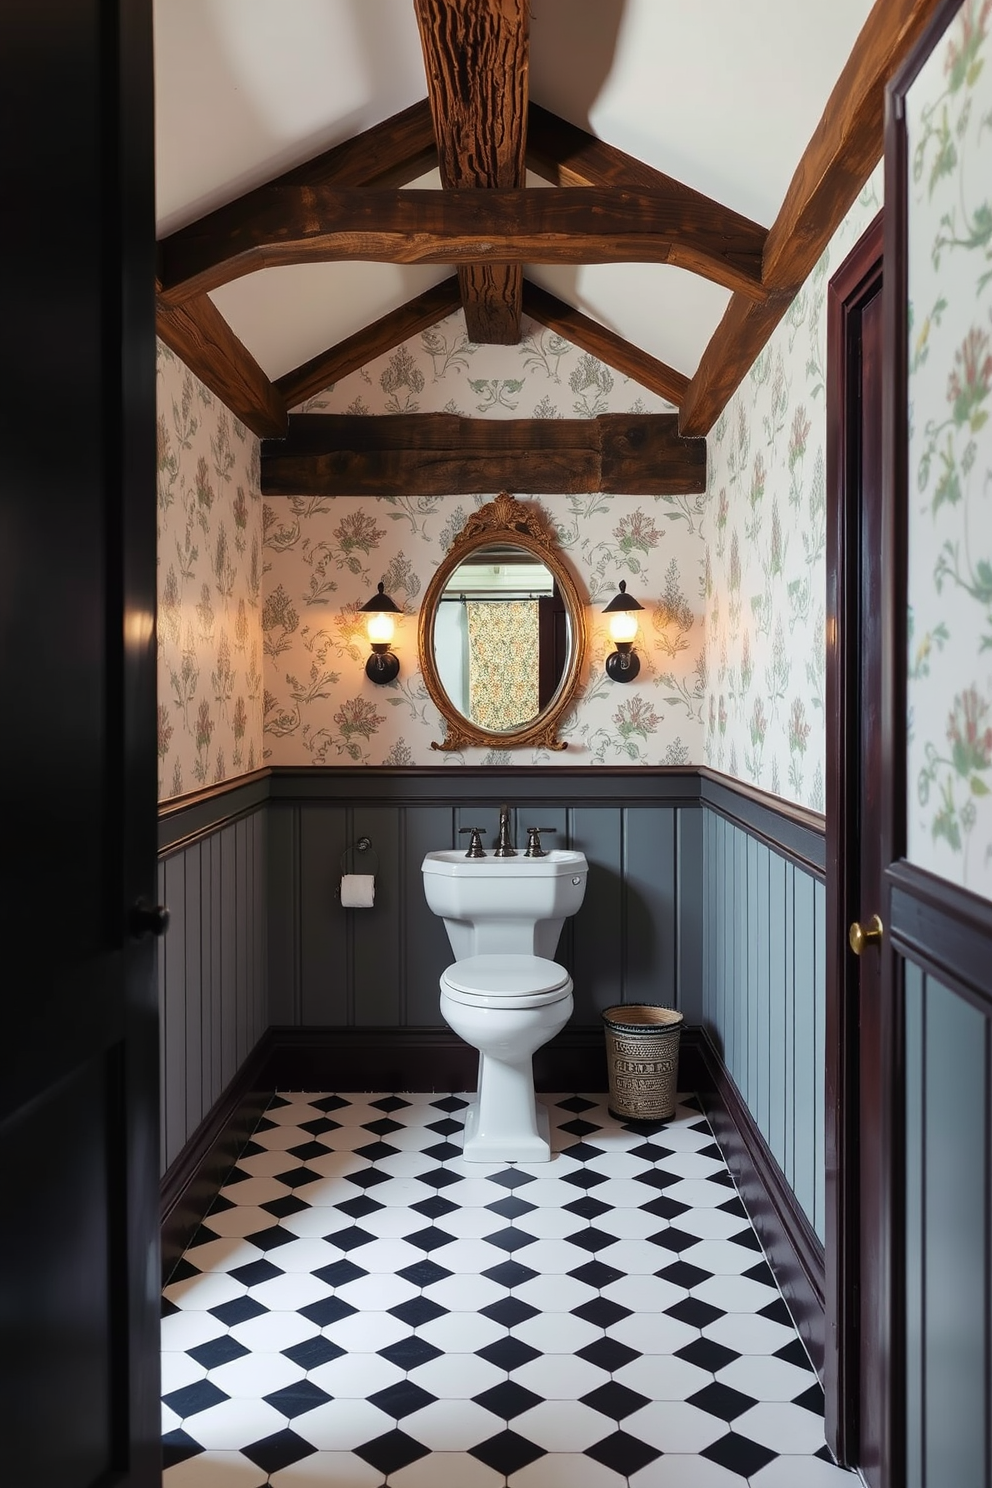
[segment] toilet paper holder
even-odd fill
[[[364,874],[376,876],[379,870],[378,856],[372,846],[371,838],[363,835],[343,851],[340,857],[339,883],[335,892],[340,898],[340,876],[346,874]]]

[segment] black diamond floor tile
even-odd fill
[[[431,1404],[438,1398],[412,1381],[402,1380],[369,1396],[368,1401],[393,1419],[400,1419]]]
[[[380,1140],[355,1149],[355,1155],[364,1157],[373,1162],[395,1155],[401,1150],[385,1142]]]
[[[326,1156],[328,1149],[326,1145],[315,1139],[288,1149],[289,1155],[296,1157],[305,1162],[311,1159]]]
[[[356,1448],[356,1454],[380,1472],[386,1475],[395,1472],[429,1454],[430,1449],[400,1430],[396,1429]]]
[[[733,1215],[745,1220],[749,1219],[747,1212],[740,1198],[736,1194],[733,1198],[726,1201],[718,1206],[719,1211]]]
[[[793,1403],[818,1415],[822,1415],[824,1411],[824,1395],[821,1385],[816,1381],[795,1398]]]
[[[288,1428],[243,1447],[241,1452],[264,1471],[271,1474],[302,1460],[315,1452],[316,1448]]]
[[[517,1433],[508,1429],[469,1449],[470,1454],[497,1472],[507,1475],[518,1471],[546,1454],[545,1450]]]
[[[456,1210],[458,1206],[438,1193],[425,1199],[418,1201],[411,1206],[414,1211],[429,1219],[437,1219]]]
[[[541,1355],[539,1350],[514,1337],[506,1336],[476,1351],[479,1357],[499,1368],[511,1372]]]
[[[292,1194],[288,1194],[265,1203],[259,1206],[277,1219],[285,1218],[305,1210],[309,1207],[305,1202]]]
[[[587,1162],[604,1155],[604,1149],[603,1149],[581,1141],[563,1148],[563,1155],[580,1162]]]
[[[412,1285],[422,1288],[426,1288],[452,1276],[453,1272],[428,1259],[424,1259],[404,1268],[397,1273],[400,1278],[407,1281]]]
[[[277,1175],[278,1181],[289,1187],[295,1189],[318,1180],[321,1175],[314,1170],[304,1166],[289,1168]]]
[[[462,1155],[462,1147],[447,1141],[441,1141],[423,1149],[423,1155],[441,1163]]]
[[[756,1399],[719,1382],[715,1382],[706,1386],[689,1397],[688,1403],[721,1419],[731,1422],[757,1403]]]
[[[739,1353],[708,1339],[700,1338],[677,1350],[675,1356],[713,1374],[740,1357]]]
[[[609,1337],[604,1337],[593,1342],[578,1351],[576,1356],[612,1374],[628,1363],[641,1356],[639,1351]]]
[[[467,1101],[454,1095],[450,1095],[430,1103],[432,1107],[449,1112],[466,1109],[468,1105]]]
[[[432,1225],[424,1229],[408,1235],[404,1237],[407,1243],[428,1253],[453,1243],[456,1237],[440,1228]]]
[[[541,1403],[543,1397],[513,1381],[506,1381],[473,1397],[474,1402],[498,1417],[509,1420]]]
[[[177,1305],[168,1299],[163,1297],[161,1303],[160,1310],[160,1314],[163,1319],[178,1314],[182,1311]]]
[[[643,1210],[661,1218],[671,1220],[688,1211],[689,1206],[662,1195],[638,1206]]]
[[[775,1351],[774,1356],[801,1369],[811,1369],[811,1364],[806,1350],[799,1338],[793,1338],[781,1348]]]
[[[656,1120],[631,1120],[621,1122],[623,1130],[642,1135],[649,1138],[665,1130],[670,1125],[670,1121]]]
[[[208,1310],[215,1318],[226,1326],[231,1327],[267,1312],[269,1310],[254,1299],[247,1296],[243,1296],[226,1302]]]
[[[754,1230],[748,1225],[743,1228],[735,1234],[727,1237],[729,1242],[746,1249],[760,1252],[762,1247]]]
[[[345,1354],[345,1350],[322,1335],[318,1335],[286,1348],[281,1351],[283,1355],[308,1372]]]
[[[587,1448],[585,1454],[623,1476],[628,1476],[638,1471],[661,1455],[658,1450],[626,1432],[619,1430]]]
[[[599,1125],[580,1118],[576,1118],[560,1126],[560,1130],[574,1136],[581,1138],[592,1132],[602,1129]]]
[[[758,1315],[792,1329],[793,1325],[791,1315],[783,1299],[779,1296],[758,1311]]]
[[[692,1297],[680,1301],[665,1310],[665,1314],[689,1325],[701,1329],[725,1314],[724,1310]]]
[[[689,1290],[700,1285],[709,1278],[709,1273],[700,1268],[681,1261],[679,1261],[660,1269],[656,1272],[658,1276],[671,1283]]]
[[[522,1285],[538,1276],[539,1272],[511,1259],[485,1270],[482,1275],[497,1284],[509,1288],[514,1288]]]
[[[338,1249],[348,1253],[374,1242],[378,1237],[356,1225],[349,1228],[333,1232],[326,1237],[327,1241]]]
[[[349,1174],[347,1181],[356,1186],[366,1189],[372,1188],[380,1184],[390,1181],[390,1175],[380,1170],[371,1167],[365,1170]]]
[[[588,1190],[592,1189],[607,1181],[607,1175],[591,1170],[581,1169],[562,1175],[562,1180],[580,1189]]]
[[[335,1205],[335,1210],[357,1221],[371,1213],[382,1211],[386,1206],[364,1193],[352,1199],[347,1199]]]
[[[349,1106],[350,1102],[336,1095],[330,1095],[309,1102],[314,1108],[325,1112],[325,1113],[336,1110],[340,1110]]]
[[[407,1300],[388,1310],[391,1315],[411,1328],[419,1327],[447,1313],[448,1309],[425,1297],[419,1296]]]
[[[600,1290],[623,1276],[623,1272],[598,1261],[592,1261],[566,1273],[573,1278],[582,1283]]]
[[[527,1201],[512,1194],[505,1198],[485,1206],[490,1211],[507,1220],[514,1220],[534,1210],[536,1206]]]
[[[576,1095],[568,1098],[556,1103],[556,1108],[577,1113],[594,1108],[595,1102]]]
[[[194,1266],[183,1257],[177,1264],[170,1275],[168,1281],[169,1286],[202,1274],[198,1267]]]
[[[661,1247],[677,1254],[700,1243],[699,1237],[682,1231],[673,1225],[669,1225],[667,1229],[658,1231],[647,1238]]]
[[[630,1155],[654,1163],[674,1155],[674,1149],[649,1141],[647,1141],[636,1147],[630,1149]]]
[[[642,1184],[649,1188],[661,1191],[683,1181],[677,1174],[658,1169],[651,1169],[646,1172],[634,1175],[634,1181]]]
[[[536,1237],[518,1228],[509,1227],[491,1234],[487,1234],[484,1238],[487,1243],[505,1251],[510,1254],[518,1250],[534,1244]]]
[[[266,1260],[258,1260],[237,1268],[229,1273],[233,1278],[246,1286],[251,1287],[285,1274],[281,1269]]]
[[[189,1357],[206,1369],[210,1370],[247,1354],[249,1350],[230,1335],[226,1334],[188,1350]]]
[[[418,1181],[426,1185],[442,1190],[446,1187],[463,1181],[461,1175],[443,1167],[439,1167],[418,1175]]]
[[[619,1422],[626,1417],[649,1403],[649,1398],[615,1381],[611,1381],[580,1397],[582,1403]]]
[[[595,1253],[617,1243],[617,1237],[590,1225],[585,1229],[570,1234],[565,1237],[567,1242],[591,1253]]]
[[[164,1435],[162,1439],[162,1463],[163,1469],[177,1466],[189,1459],[200,1454],[203,1450],[200,1444],[181,1429],[177,1429]]]
[[[208,1380],[200,1380],[164,1395],[163,1402],[179,1417],[184,1420],[202,1411],[219,1404],[230,1397]]]
[[[390,1095],[369,1103],[373,1108],[388,1112],[409,1108],[412,1103],[396,1095]]]
[[[319,1327],[323,1328],[354,1314],[358,1310],[338,1297],[329,1297],[308,1305],[299,1309],[299,1314]]]
[[[322,1135],[329,1131],[341,1129],[341,1123],[336,1122],[327,1117],[320,1117],[300,1124],[300,1129],[308,1132],[315,1137]]]
[[[603,1214],[611,1211],[611,1206],[587,1194],[583,1197],[569,1203],[563,1206],[565,1211],[585,1220],[593,1220]]]
[[[517,1298],[507,1297],[481,1309],[481,1314],[502,1326],[513,1327],[537,1315],[539,1310]]]
[[[777,1293],[777,1286],[773,1275],[766,1261],[762,1261],[742,1274],[745,1278],[766,1286]]]
[[[518,1188],[535,1181],[535,1176],[510,1168],[494,1175],[490,1175],[489,1180],[511,1190]]]
[[[731,1431],[703,1450],[700,1455],[747,1479],[758,1472],[779,1454],[747,1437]]]
[[[314,1271],[312,1275],[317,1279],[332,1287],[340,1287],[370,1274],[351,1260],[342,1259],[330,1263]]]
[[[425,1129],[436,1133],[441,1136],[447,1136],[464,1130],[464,1123],[457,1121],[450,1117],[444,1117],[438,1120],[427,1123]]]
[[[597,1297],[572,1309],[572,1314],[593,1325],[605,1328],[631,1315],[632,1310],[603,1297]]]
[[[391,1132],[404,1129],[403,1124],[388,1117],[383,1118],[362,1124],[362,1128],[380,1137],[384,1137]]]
[[[307,1412],[329,1401],[332,1397],[310,1380],[304,1379],[265,1396],[264,1400],[276,1410],[291,1419]]]
[[[431,1344],[427,1340],[411,1335],[385,1347],[378,1351],[379,1355],[398,1368],[410,1371],[442,1355],[442,1350]]]

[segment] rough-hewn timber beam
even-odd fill
[[[513,188],[525,185],[524,161],[529,59],[529,0],[492,0],[484,5],[466,5],[463,0],[415,0],[437,143],[441,179],[443,188]],[[468,334],[475,343],[515,344],[519,339],[522,269],[517,264],[484,264],[459,267],[458,274]]]
[[[261,268],[298,263],[355,260],[407,263],[567,263],[644,262],[672,263],[759,298],[764,298],[759,269],[765,234],[728,229],[722,208],[675,201],[662,189],[623,191],[605,188],[427,191],[414,189],[392,191],[283,188],[271,208],[251,221],[227,218],[223,208],[160,243],[160,266],[164,299],[174,304]]]
[[[325,415],[291,415],[287,440],[262,444],[262,491],[266,495],[377,496],[467,494],[507,489],[538,493],[691,494],[706,489],[706,441],[681,439],[675,415],[606,415],[592,420],[473,420],[445,414],[363,417]]]
[[[762,304],[735,294],[706,349],[682,403],[680,425],[683,435],[706,435],[773,332],[883,153],[884,87],[919,38],[941,0],[876,0],[792,179],[780,212],[768,233],[761,276],[769,298]]]
[[[528,280],[523,281],[523,309],[526,314],[616,370],[678,406],[688,386],[688,378],[645,352]]]
[[[285,434],[287,423],[287,404],[207,295],[203,294],[177,307],[166,306],[159,300],[156,307],[156,327],[159,336],[244,424],[259,436],[279,436]]]
[[[415,334],[432,326],[459,307],[461,300],[457,276],[452,276],[418,296],[277,380],[275,386],[288,408],[292,408],[380,356],[394,349]]]

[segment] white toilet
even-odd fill
[[[442,916],[456,960],[441,976],[440,1010],[449,1027],[480,1053],[478,1093],[465,1118],[464,1158],[470,1161],[549,1161],[551,1156],[547,1114],[534,1100],[532,1054],[565,1026],[573,1008],[571,977],[553,958],[565,918],[578,911],[584,896],[589,865],[581,852],[556,850],[539,857],[469,857],[458,851],[428,852],[422,865],[426,898],[431,910]]]

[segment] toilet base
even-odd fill
[[[464,1132],[463,1157],[466,1161],[489,1162],[518,1162],[539,1163],[552,1161],[549,1118],[544,1107],[535,1102],[536,1131],[525,1130],[488,1134],[480,1129],[481,1100],[477,1099],[470,1104],[466,1114]]]

